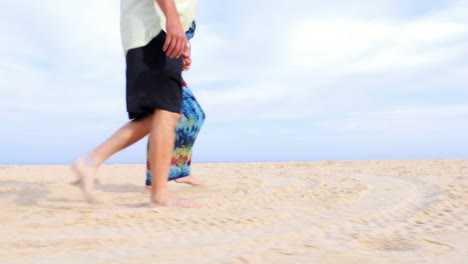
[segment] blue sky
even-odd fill
[[[391,0],[329,1],[308,0],[280,1],[274,0],[232,1],[199,0],[198,28],[193,43],[193,66],[184,76],[208,115],[194,150],[194,162],[203,162],[387,159],[468,158],[468,26],[468,1]],[[16,0],[3,3],[0,12],[0,114],[2,121],[0,143],[0,164],[65,164],[94,147],[109,136],[128,119],[125,109],[124,63],[119,33],[119,1],[108,0],[58,1],[47,0],[37,1]],[[143,163],[145,159],[145,140],[112,157],[108,163]]]

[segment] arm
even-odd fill
[[[174,0],[155,0],[160,7],[166,17],[166,39],[165,43],[163,47],[163,51],[171,58],[179,58],[185,50],[188,41],[184,31],[181,24],[179,15],[175,5]]]

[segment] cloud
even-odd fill
[[[423,137],[428,136],[434,138],[445,138],[449,135],[461,136],[468,128],[468,104],[460,104],[458,105],[420,106],[405,107],[393,109],[385,111],[361,112],[352,112],[347,114],[337,121],[326,121],[316,124],[320,129],[328,131],[335,131],[344,134],[375,135],[397,137],[413,137],[416,135]]]
[[[307,154],[300,146],[325,146],[338,137],[343,141],[360,138],[361,142],[372,133],[379,133],[389,138],[395,135],[415,139],[422,133],[435,137],[451,136],[454,140],[463,136],[456,131],[465,130],[468,77],[468,41],[467,20],[468,4],[465,0],[417,3],[400,0],[376,0],[344,1],[340,0],[250,1],[244,0],[227,2],[200,0],[198,27],[193,44],[193,69],[184,75],[208,116],[200,141],[203,146],[202,158],[208,159],[219,142],[229,138],[235,153],[225,153],[223,159],[243,156],[242,148],[256,143],[263,150],[251,155],[264,155],[270,143],[288,149],[287,155]],[[31,153],[39,153],[55,139],[57,152],[69,152],[65,142],[73,142],[75,152],[83,151],[110,134],[126,120],[125,101],[124,59],[119,36],[119,1],[108,0],[71,2],[67,1],[32,1],[18,0],[6,2],[0,12],[0,30],[4,33],[0,43],[0,116],[8,125],[3,130],[6,136],[0,139],[0,144],[25,153],[32,146]],[[140,159],[143,152],[135,151],[125,155],[125,160],[134,155]],[[296,137],[295,144],[283,143]]]
[[[197,96],[210,113],[212,122],[228,122],[238,120],[293,120],[299,118],[310,118],[358,110],[367,111],[379,111],[401,105],[400,101],[407,103],[409,92],[416,103],[426,100],[430,103],[445,104],[437,94],[449,91],[454,95],[448,95],[454,103],[458,102],[457,97],[465,94],[462,90],[468,82],[466,62],[459,59],[468,55],[466,19],[459,10],[465,10],[467,5],[461,1],[447,1],[440,5],[427,6],[418,16],[403,16],[401,10],[408,7],[404,1],[360,1],[351,3],[314,1],[304,2],[284,6],[278,3],[266,6],[262,1],[257,5],[253,4],[238,18],[227,17],[227,24],[224,30],[203,29],[202,24],[196,38],[201,38],[194,49],[194,71],[187,76]],[[271,14],[282,14],[289,19],[266,19],[259,11]],[[243,30],[231,32],[230,24]]]
[[[433,21],[429,20],[416,21],[411,23],[389,23],[348,20],[310,20],[306,20],[298,25],[293,31],[291,37],[291,50],[293,50],[293,61],[296,67],[308,69],[311,73],[315,71],[322,72],[331,72],[337,74],[362,73],[371,73],[377,71],[394,71],[409,70],[453,59],[467,51],[467,48],[461,45],[455,45],[449,42],[458,37],[466,35],[468,31],[464,24]]]
[[[0,27],[8,32],[8,40],[4,41],[0,56],[7,59],[0,61],[0,68],[4,75],[0,80],[1,110],[0,117],[10,118],[21,113],[28,112],[41,117],[62,118],[88,114],[101,115],[117,112],[116,102],[124,103],[124,84],[122,51],[119,44],[120,40],[118,30],[118,4],[113,1],[91,1],[69,2],[46,1],[36,2],[18,0],[7,3],[8,7],[1,10],[2,22]]]

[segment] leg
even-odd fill
[[[151,206],[164,206],[187,207],[197,207],[201,205],[198,203],[178,198],[171,194],[169,194],[168,185],[168,178],[174,146],[175,136],[175,129],[180,116],[179,114],[157,109],[153,114],[152,125],[150,135],[150,146],[149,157],[151,158],[150,163],[156,166],[151,166],[152,184],[150,203]]]
[[[179,118],[176,129],[176,135],[175,144],[173,152],[172,162],[169,174],[169,180],[174,180],[178,183],[183,183],[195,186],[203,185],[203,182],[190,174],[191,166],[192,148],[205,119],[205,114],[191,91],[188,87],[184,87],[182,92],[183,96],[181,111],[181,118]],[[151,185],[151,166],[156,166],[150,162],[149,152],[147,152],[148,157],[147,158],[146,185],[144,193],[150,193]],[[149,142],[147,148],[149,151]]]
[[[181,177],[175,180],[175,182],[180,183],[184,183],[189,184],[194,186],[198,186],[203,184],[203,182],[192,175],[191,175],[190,171],[192,155],[192,149],[195,142],[198,134],[204,122],[205,118],[205,114],[203,110],[190,89],[187,87],[183,90],[184,98],[182,111],[186,118],[186,124],[181,124],[180,133],[184,135],[184,142],[183,146],[176,145],[176,148],[179,147],[183,150],[184,148],[188,154],[188,159],[184,161],[183,165],[188,172],[185,177]],[[179,135],[179,130],[177,132]]]
[[[122,127],[114,134],[102,144],[88,154],[77,159],[72,166],[72,169],[81,181],[81,187],[87,201],[89,202],[93,202],[93,192],[95,176],[98,168],[102,164],[111,156],[117,152],[135,143],[148,134],[151,128],[152,115],[139,120],[134,120],[129,122]]]

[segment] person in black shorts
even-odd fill
[[[175,139],[175,129],[180,116],[182,97],[182,82],[183,52],[188,46],[188,41],[181,23],[181,11],[177,10],[175,3],[179,0],[155,0],[164,14],[165,22],[165,31],[161,30],[148,44],[129,49],[126,53],[126,90],[127,112],[131,120],[118,130],[112,136],[99,146],[87,154],[79,158],[73,163],[72,168],[80,182],[81,188],[88,202],[94,202],[94,184],[98,168],[111,156],[117,152],[135,143],[149,134],[150,151],[153,163],[159,165],[151,167],[152,179],[152,188],[149,206],[199,207],[200,203],[179,198],[169,192],[167,182]],[[149,6],[155,3],[148,0],[138,1],[139,5],[135,5],[132,0],[122,1],[122,10],[139,8],[143,5]],[[136,10],[146,16],[151,9]],[[144,20],[136,20],[137,23],[149,21],[147,16]],[[140,29],[136,28],[134,35],[138,34]],[[131,15],[126,18],[135,19]],[[136,24],[129,23],[132,27]]]

